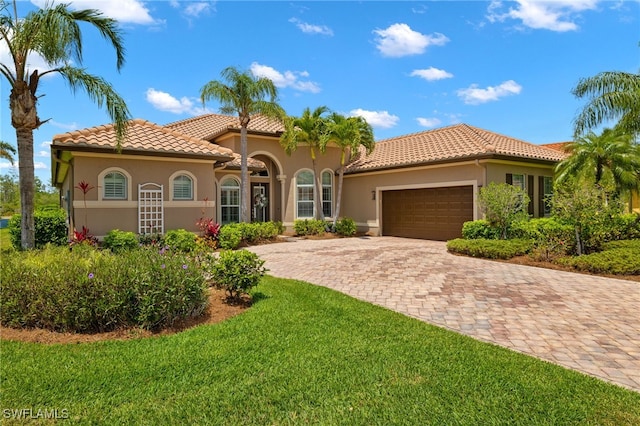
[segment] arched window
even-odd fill
[[[127,179],[125,175],[119,172],[113,171],[104,175],[103,182],[102,181],[103,189],[103,199],[122,200],[127,198]]]
[[[310,171],[303,171],[298,174],[296,179],[297,197],[297,218],[313,218],[314,214],[314,184],[313,173]]]
[[[327,170],[322,173],[322,203],[323,213],[325,217],[332,217],[333,213],[332,209],[333,191],[333,174]]]
[[[193,200],[193,180],[188,175],[183,174],[176,176],[173,180],[173,200]]]
[[[236,223],[240,221],[240,186],[238,181],[233,178],[227,178],[222,182],[221,189],[221,200],[220,204],[221,208],[221,224]]]

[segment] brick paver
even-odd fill
[[[252,247],[265,261],[270,275],[296,279],[331,288],[357,298],[484,341],[490,342],[601,378],[636,391],[640,391],[640,283],[457,256],[447,253],[445,243],[388,237],[319,240],[304,240]]]

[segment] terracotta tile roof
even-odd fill
[[[266,166],[264,162],[250,157],[248,157],[247,160],[248,169],[252,171],[257,171],[266,170]],[[232,154],[234,158],[232,161],[225,163],[227,169],[241,169],[241,155],[237,153]]]
[[[543,144],[539,145],[542,146],[546,148],[551,149],[565,153],[564,147],[570,143],[572,142],[568,141],[566,142],[562,142],[552,143]]]
[[[216,114],[207,114],[167,124],[165,127],[187,134],[191,136],[207,140],[212,140],[221,135],[230,131],[240,131],[239,117]],[[276,120],[270,119],[260,115],[256,115],[251,118],[248,127],[248,132],[253,133],[265,133],[277,136],[284,130],[284,126]]]
[[[221,161],[232,159],[233,152],[229,149],[211,143],[156,124],[142,119],[134,119],[129,122],[126,139],[122,144],[122,153],[153,153],[157,155],[176,156],[192,156],[210,158]],[[116,145],[116,136],[113,124],[108,124],[57,135],[53,136],[52,147],[70,147],[89,150],[102,149],[112,151]]]
[[[345,169],[345,173],[354,173],[375,170],[446,162],[450,162],[489,157],[512,157],[525,160],[530,159],[554,162],[562,160],[566,154],[554,150],[464,124],[458,124],[452,126],[406,135],[388,139],[377,142],[373,153],[367,157],[363,149],[359,151]]]

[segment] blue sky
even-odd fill
[[[208,112],[218,112],[219,105],[210,101],[203,107],[198,92],[207,81],[220,79],[220,70],[232,65],[272,79],[279,89],[279,101],[289,115],[299,115],[305,107],[325,106],[347,115],[363,115],[373,126],[377,140],[462,122],[538,144],[571,140],[573,119],[585,101],[574,98],[571,91],[580,78],[611,70],[637,73],[640,68],[640,1],[557,0],[553,1],[326,1],[217,1],[72,0],[72,8],[97,8],[122,23],[127,51],[125,67],[118,74],[113,50],[90,28],[84,29],[84,68],[107,79],[126,101],[133,117],[164,124]],[[82,92],[72,93],[59,76],[40,81],[39,116],[49,121],[34,133],[36,173],[44,182],[50,179],[49,143],[55,134],[106,123],[110,118]],[[1,139],[15,145],[15,133],[10,123],[8,83],[2,79],[0,90]],[[18,2],[18,14],[22,16],[45,1]],[[6,49],[0,41],[0,62],[7,63]],[[41,59],[30,58],[31,67],[42,67]],[[0,174],[11,170],[8,163],[1,161]]]

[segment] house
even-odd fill
[[[141,233],[161,232],[181,228],[197,232],[196,220],[208,216],[221,223],[238,222],[240,211],[240,127],[237,117],[215,114],[206,114],[162,126],[140,119],[132,120],[120,153],[115,150],[116,136],[111,124],[56,135],[51,144],[53,184],[61,191],[61,204],[68,211],[71,229],[87,226],[94,235],[101,237],[113,228]],[[478,190],[490,182],[507,182],[525,189],[531,198],[530,214],[537,217],[549,214],[543,198],[550,193],[554,164],[566,155],[560,152],[464,124],[451,126],[379,141],[371,156],[361,152],[354,153],[345,170],[341,215],[353,218],[361,231],[374,235],[388,235],[443,240],[459,236],[462,223],[480,217],[477,199]],[[313,217],[314,208],[312,164],[309,149],[302,146],[288,156],[278,141],[284,129],[281,124],[257,115],[248,124],[248,143],[252,221],[280,221],[291,230],[294,220]],[[317,160],[317,171],[322,174],[322,208],[326,217],[332,218],[335,210],[340,149],[331,146]],[[94,187],[85,194],[77,186],[83,181]]]

